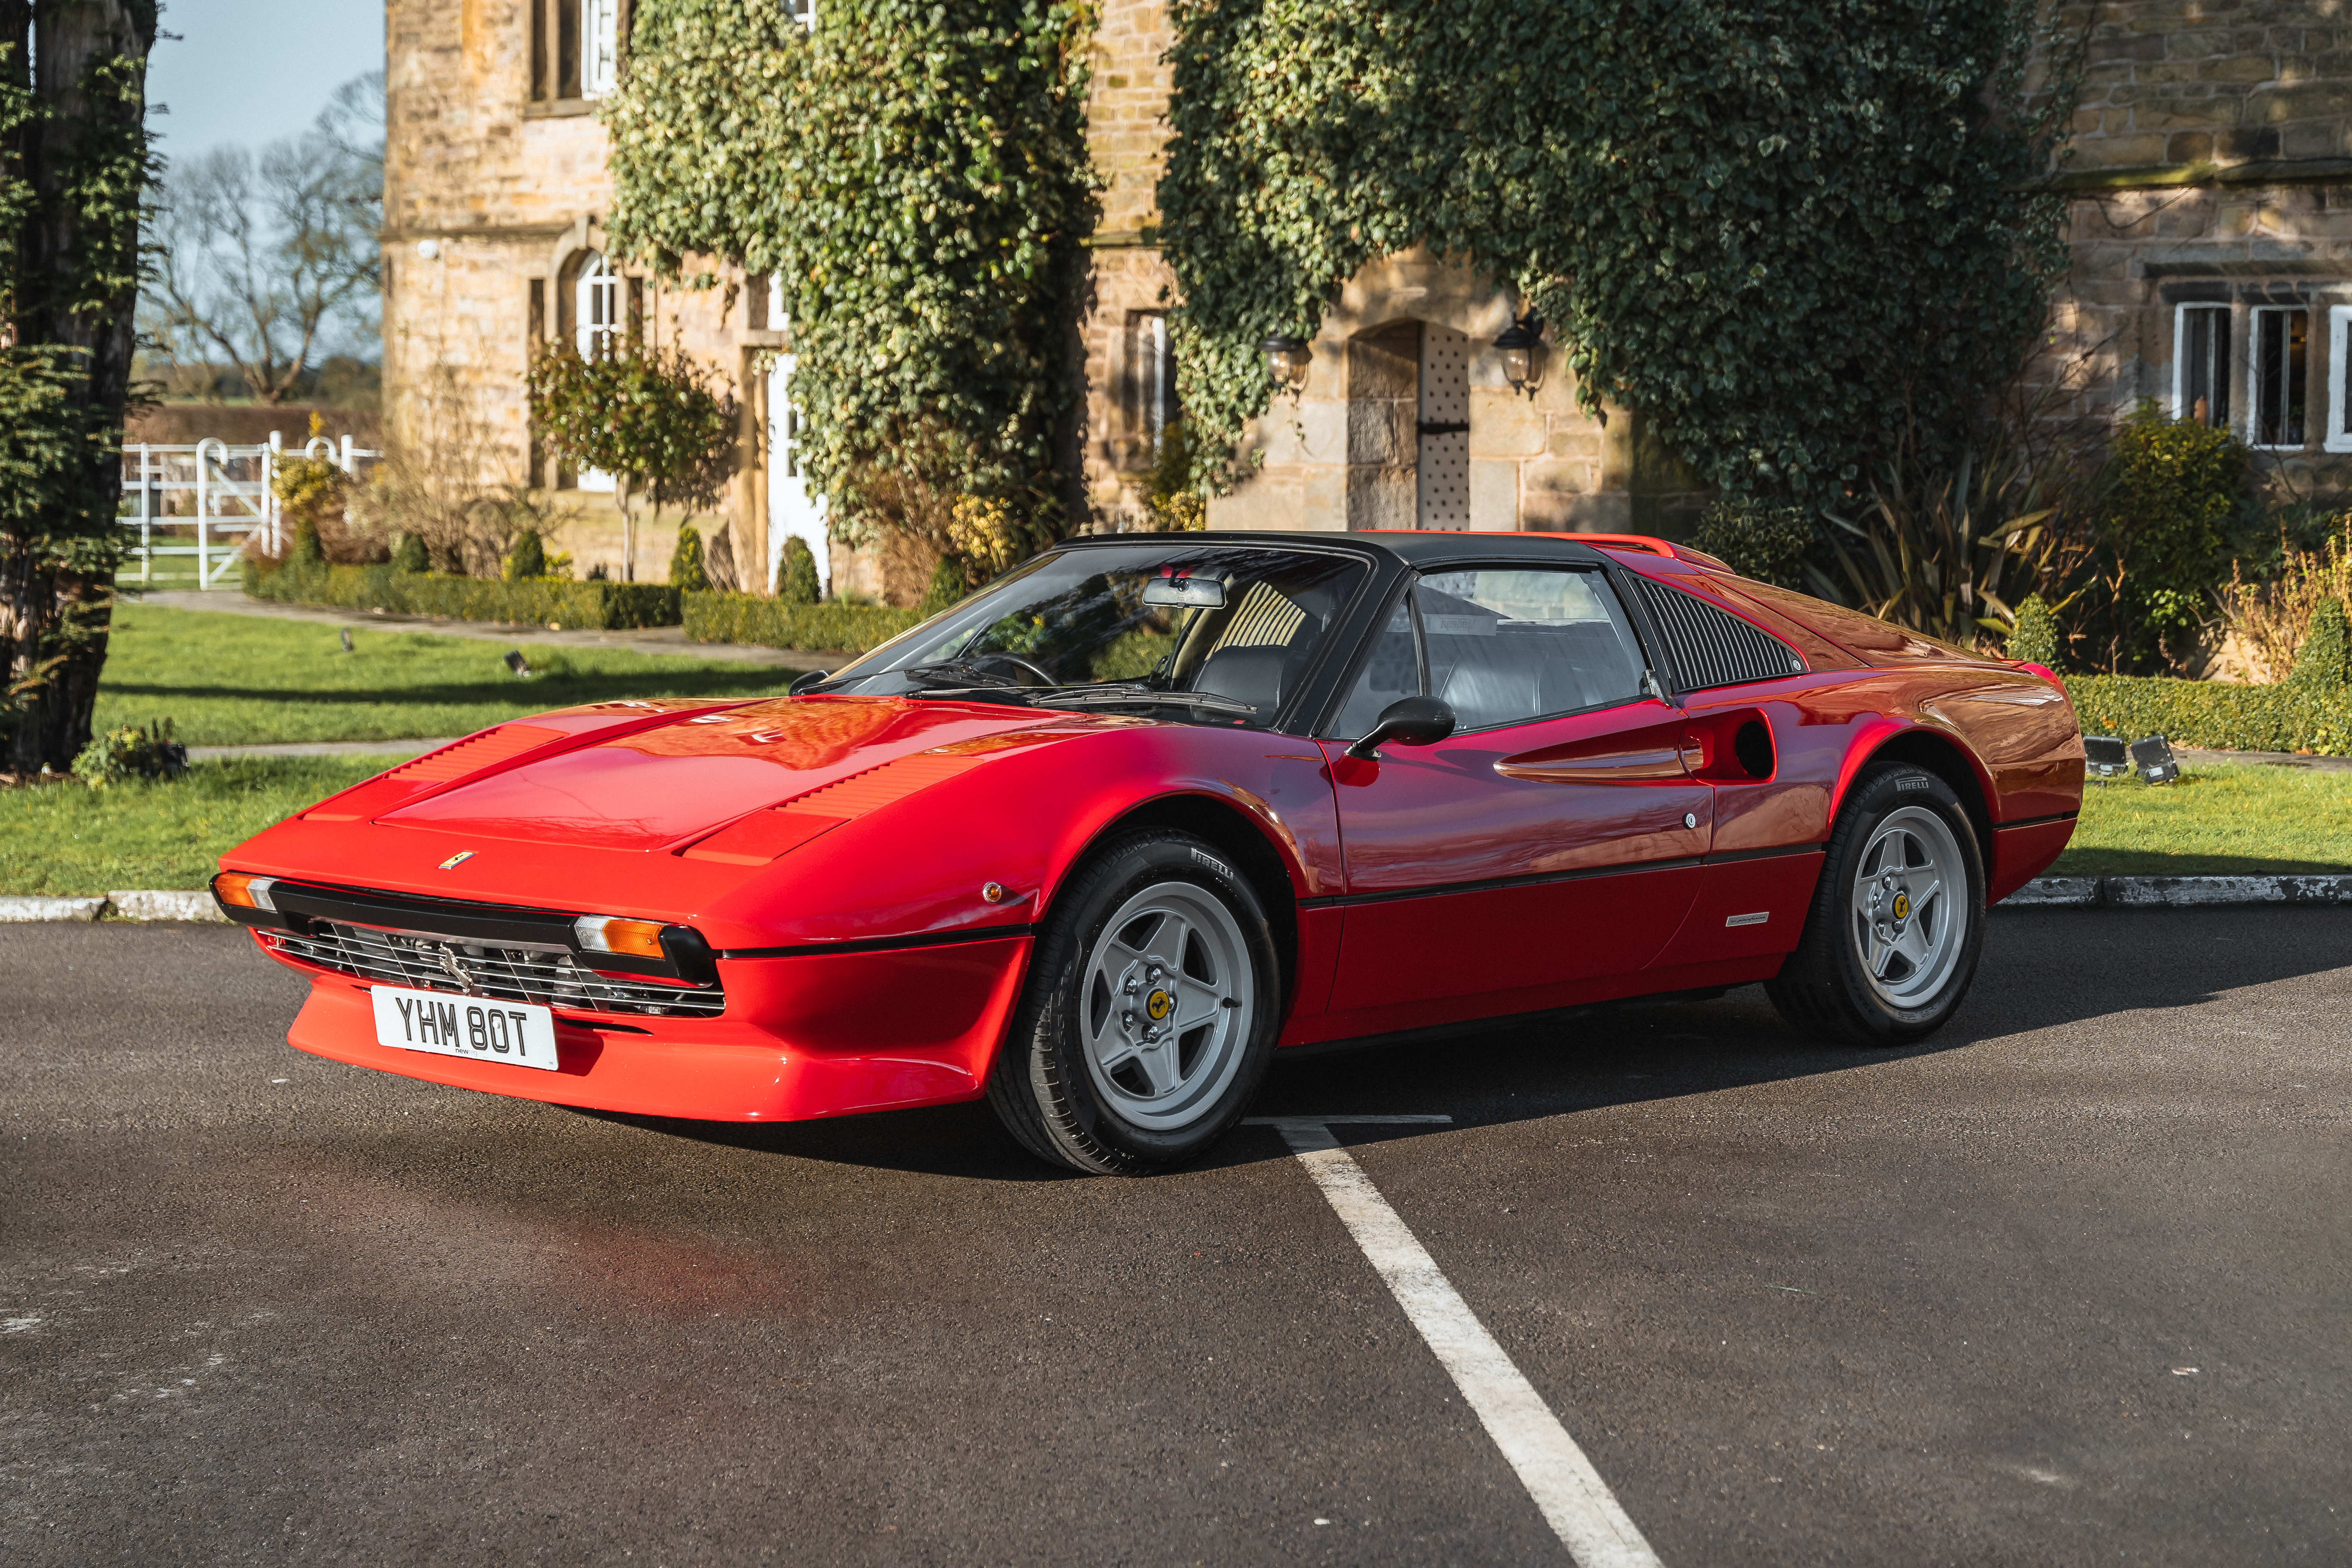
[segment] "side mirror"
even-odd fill
[[[799,695],[829,679],[832,672],[824,670],[811,670],[795,677],[788,685],[787,695]]]
[[[1346,755],[1364,759],[1376,758],[1378,746],[1390,742],[1410,746],[1424,746],[1447,739],[1455,730],[1458,717],[1449,704],[1433,698],[1416,696],[1400,700],[1383,710],[1370,731],[1348,748]]]

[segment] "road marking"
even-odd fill
[[[1580,1568],[1661,1568],[1658,1559],[1575,1441],[1438,1268],[1430,1255],[1329,1130],[1334,1125],[1450,1123],[1443,1115],[1365,1116],[1249,1118],[1249,1124],[1277,1128],[1446,1371]]]

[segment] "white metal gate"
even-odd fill
[[[193,564],[193,587],[208,590],[223,585],[249,543],[273,557],[283,552],[289,539],[270,480],[286,454],[278,432],[266,445],[233,446],[211,437],[192,445],[126,444],[122,450],[123,495],[119,521],[128,536],[117,581],[126,585],[158,587],[158,565],[183,559]],[[315,437],[303,447],[303,457],[328,459],[355,478],[362,460],[380,458],[380,452],[356,448],[348,435],[338,444]]]

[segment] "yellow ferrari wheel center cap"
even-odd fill
[[[1900,892],[1895,897],[1893,906],[1893,912],[1895,919],[1899,921],[1907,919],[1911,910],[1911,904],[1906,892]]]
[[[1173,1001],[1170,994],[1164,989],[1154,989],[1148,997],[1146,1006],[1149,1016],[1155,1022],[1163,1021],[1172,1010]]]

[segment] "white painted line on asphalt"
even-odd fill
[[[1249,1124],[1276,1127],[1298,1157],[1489,1433],[1580,1568],[1660,1568],[1658,1559],[1575,1441],[1438,1268],[1426,1250],[1329,1130],[1334,1125],[1448,1123],[1451,1118],[1438,1115],[1250,1118]]]

